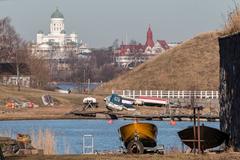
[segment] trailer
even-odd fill
[[[154,153],[162,155],[166,154],[165,153],[165,149],[163,144],[160,144],[155,147],[143,147],[143,153]],[[120,147],[120,152],[125,154],[132,153],[133,153],[133,149],[132,151],[133,147],[132,149],[126,148],[123,146]],[[135,154],[140,154],[140,152],[136,152]]]

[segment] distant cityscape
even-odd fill
[[[144,44],[140,43],[135,40],[131,40],[131,42],[123,41],[119,45],[118,41],[115,41],[112,46],[105,49],[98,49],[90,48],[84,41],[80,39],[78,34],[73,32],[69,34],[65,29],[64,16],[62,12],[57,7],[54,12],[51,14],[49,28],[49,33],[45,33],[41,30],[37,31],[36,38],[32,43],[29,43],[28,48],[29,52],[34,56],[43,60],[46,62],[49,74],[47,79],[50,81],[81,81],[85,84],[87,79],[90,79],[97,82],[110,80],[121,72],[124,72],[135,67],[149,59],[157,55],[164,54],[166,50],[168,50],[180,44],[180,42],[170,43],[162,39],[157,38],[157,40],[154,39],[152,28],[149,24],[146,34],[146,40]],[[2,81],[5,84],[17,84],[17,77],[13,71],[6,71],[4,75]],[[22,73],[19,78],[20,84],[29,88],[32,84],[32,75]],[[94,65],[94,63],[98,63],[99,65]],[[1,64],[5,66],[10,64]]]
[[[32,54],[36,55],[45,59],[51,60],[51,62],[57,62],[58,70],[68,70],[68,60],[70,55],[73,54],[78,56],[78,58],[83,58],[87,56],[92,52],[91,50],[83,40],[78,40],[79,36],[75,33],[72,33],[68,35],[64,28],[65,24],[64,23],[64,17],[62,13],[57,8],[51,16],[50,29],[50,34],[44,34],[41,30],[37,33],[36,38],[36,43],[31,44]],[[159,40],[153,41],[153,34],[150,24],[149,26],[145,44],[137,43],[138,42],[128,44],[127,42],[122,42],[120,46],[117,43],[117,47],[113,48],[114,62],[118,65],[125,68],[132,68],[156,55],[164,53],[167,50],[178,45],[180,43],[168,43],[164,40]]]

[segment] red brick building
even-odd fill
[[[140,43],[138,44],[124,44],[122,43],[118,49],[114,52],[116,59],[116,63],[119,65],[127,68],[128,67],[133,67],[140,63],[142,63],[155,55],[163,53],[164,51],[170,48],[165,40],[158,40],[154,43],[153,37],[153,33],[151,27],[149,26],[147,31],[146,40],[145,44],[144,45]]]

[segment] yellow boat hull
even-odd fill
[[[126,148],[131,141],[140,141],[144,147],[154,147],[156,146],[157,132],[157,128],[154,124],[148,123],[132,123],[123,126],[119,128],[120,137],[122,141],[123,141]]]

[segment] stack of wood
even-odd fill
[[[4,159],[3,155],[7,156],[8,155],[25,155],[34,154],[38,154],[42,151],[37,150],[31,145],[31,141],[30,136],[23,134],[18,134],[17,139],[17,140],[7,137],[0,137],[0,160],[4,160]]]
[[[229,140],[226,144],[234,148],[235,151],[240,151],[240,94],[240,33],[236,34],[219,38],[220,50],[220,88],[219,86],[220,92],[220,126],[221,130],[229,135]]]
[[[0,160],[5,160],[1,147],[0,145]]]
[[[2,151],[4,154],[5,155],[9,155],[16,154],[19,150],[20,148],[17,141],[8,137],[0,137],[0,143]]]

